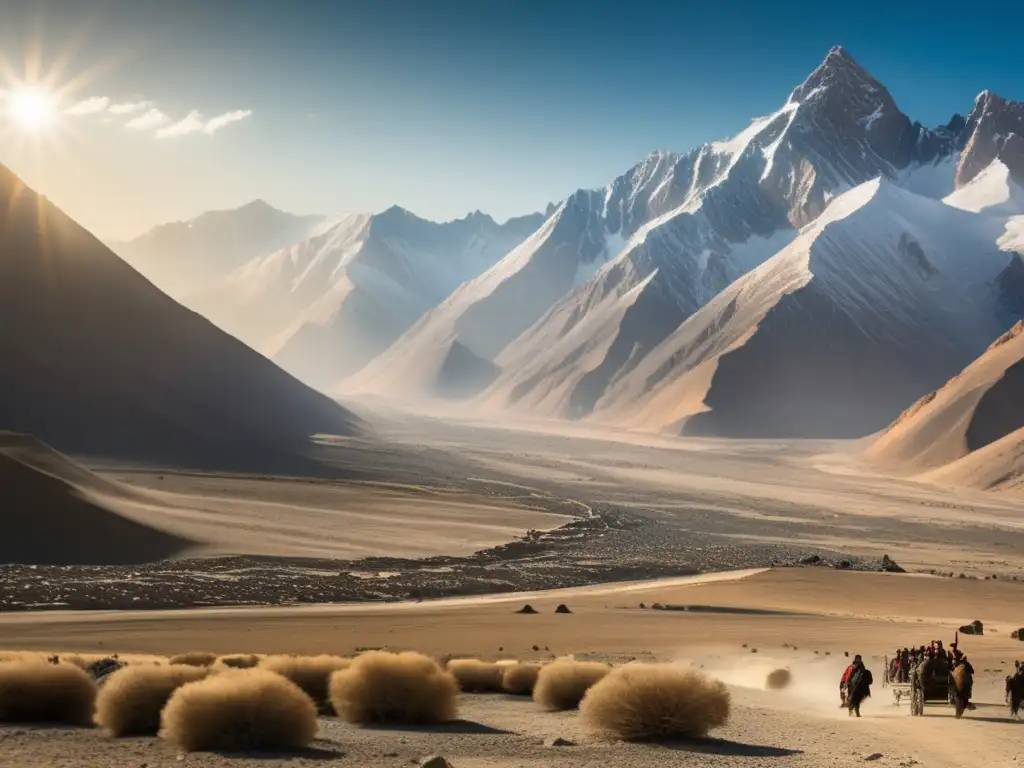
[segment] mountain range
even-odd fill
[[[315,215],[294,215],[277,210],[262,200],[255,200],[237,210],[209,211],[191,220],[160,225],[134,239],[107,243],[113,250],[149,279],[177,300],[187,302],[193,294],[225,277],[233,270],[255,257],[275,250],[314,234],[326,217]]]
[[[413,386],[412,370],[436,370],[455,342],[501,370],[478,397],[479,405],[559,417],[607,419],[632,426],[716,434],[850,435],[881,427],[912,400],[964,366],[1020,314],[1019,258],[1010,254],[1011,214],[1024,214],[1020,192],[1022,106],[984,91],[966,117],[958,116],[932,131],[902,115],[888,91],[840,48],[833,48],[809,78],[793,90],[782,107],[727,141],[709,143],[682,155],[655,153],[602,189],[577,191],[559,206],[542,228],[490,270],[463,285],[341,389],[403,397],[446,394],[443,390]]]
[[[578,190],[544,212],[498,224],[482,213],[438,225],[400,209],[278,226],[277,250],[252,243],[248,258],[230,256],[190,285],[189,304],[308,383],[335,394],[371,394],[405,400],[458,397],[470,407],[608,422],[637,428],[703,435],[848,437],[881,429],[916,399],[956,374],[1024,313],[1024,104],[982,91],[968,111],[933,129],[903,115],[888,90],[838,46],[779,107],[732,137],[681,153],[655,152],[602,188]]]
[[[346,409],[292,377],[202,317],[174,301],[46,199],[28,187],[7,168],[0,166],[0,355],[0,426],[13,432],[30,433],[60,451],[193,467],[285,472],[301,469],[310,436],[316,433],[359,434],[362,422]]]

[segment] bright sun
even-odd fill
[[[42,89],[34,87],[22,87],[7,94],[7,111],[11,119],[23,130],[30,132],[36,132],[44,129],[50,125],[54,118],[56,111],[54,100],[51,94]]]

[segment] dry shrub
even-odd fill
[[[169,660],[170,665],[185,665],[199,667],[207,667],[211,666],[216,662],[217,658],[216,654],[205,652],[189,652],[172,656]]]
[[[431,658],[415,652],[393,653],[382,651],[372,651],[357,657],[347,669],[333,673],[330,684],[330,700],[339,717],[349,723],[364,724],[395,724],[414,725],[446,722],[455,719],[459,685],[452,673],[442,668]]]
[[[503,671],[502,686],[505,692],[515,695],[524,696],[532,696],[542,665],[537,663],[518,663],[512,666],[505,667]]]
[[[305,747],[314,739],[317,729],[317,712],[312,700],[296,685],[282,676],[267,670],[257,669],[229,670],[179,687],[172,693],[161,715],[161,737],[188,751],[274,751]]]
[[[96,700],[95,722],[114,736],[155,735],[159,730],[161,713],[173,692],[180,686],[205,678],[209,673],[209,668],[186,665],[158,666],[152,663],[123,668],[113,673],[101,688]]]
[[[239,669],[250,668],[258,666],[262,658],[255,654],[235,654],[218,657],[217,663],[225,667]]]
[[[534,701],[550,710],[568,710],[576,708],[589,688],[606,676],[610,671],[610,666],[599,662],[560,659],[543,666],[538,674],[533,693]]]
[[[474,693],[497,693],[503,690],[502,683],[504,667],[494,662],[486,662],[475,659],[453,659],[448,662],[447,668],[457,680],[462,691]]]
[[[789,686],[792,680],[792,675],[789,669],[782,668],[773,670],[767,675],[766,682],[766,687],[771,690],[782,690]]]
[[[91,678],[80,668],[71,664],[49,664],[44,660],[31,659],[22,661],[14,660],[0,664],[0,722],[49,722],[87,726],[92,724],[93,705],[97,689]]]
[[[703,737],[711,730],[722,726],[727,722],[730,712],[730,695],[724,683],[690,668],[667,664],[632,663],[618,669],[608,675],[589,690],[580,705],[581,715],[589,726],[610,736],[625,740],[669,739]]]
[[[321,711],[331,712],[328,692],[330,677],[334,672],[345,669],[352,663],[352,659],[329,655],[307,656],[291,656],[282,655],[265,657],[260,663],[260,668],[282,675],[297,685],[311,698]]]

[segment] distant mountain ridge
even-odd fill
[[[160,225],[137,237],[126,241],[110,241],[108,246],[176,300],[188,300],[191,296],[253,258],[273,251],[309,236],[327,219],[319,215],[295,215],[278,210],[260,198],[236,209],[205,212],[194,219]]]
[[[225,280],[194,300],[196,309],[309,383],[328,388],[379,354],[426,312],[451,293],[461,283],[486,270],[544,222],[541,213],[512,219],[502,224],[478,211],[444,224],[425,220],[396,205],[380,213],[346,216],[322,226],[314,236],[252,261],[230,273]]]

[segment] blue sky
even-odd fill
[[[47,136],[17,136],[17,128],[0,127],[0,159],[101,236],[129,236],[162,221],[186,218],[208,209],[234,207],[258,197],[289,211],[333,213],[380,210],[396,202],[428,218],[449,219],[479,208],[500,219],[540,208],[580,187],[601,186],[654,149],[681,150],[738,132],[752,117],[775,110],[834,44],[840,44],[890,89],[903,111],[926,124],[944,123],[956,111],[967,112],[976,93],[987,88],[1010,98],[1024,99],[1024,61],[1008,30],[1024,28],[1024,4],[1007,2],[985,5],[986,27],[960,3],[838,3],[640,2],[388,0],[89,0],[0,0],[0,42],[8,90],[27,77],[32,60],[61,94],[61,111],[79,105],[83,114],[62,116]],[[138,107],[136,112],[109,113],[113,104]],[[127,128],[127,122],[146,115],[145,128]]]

